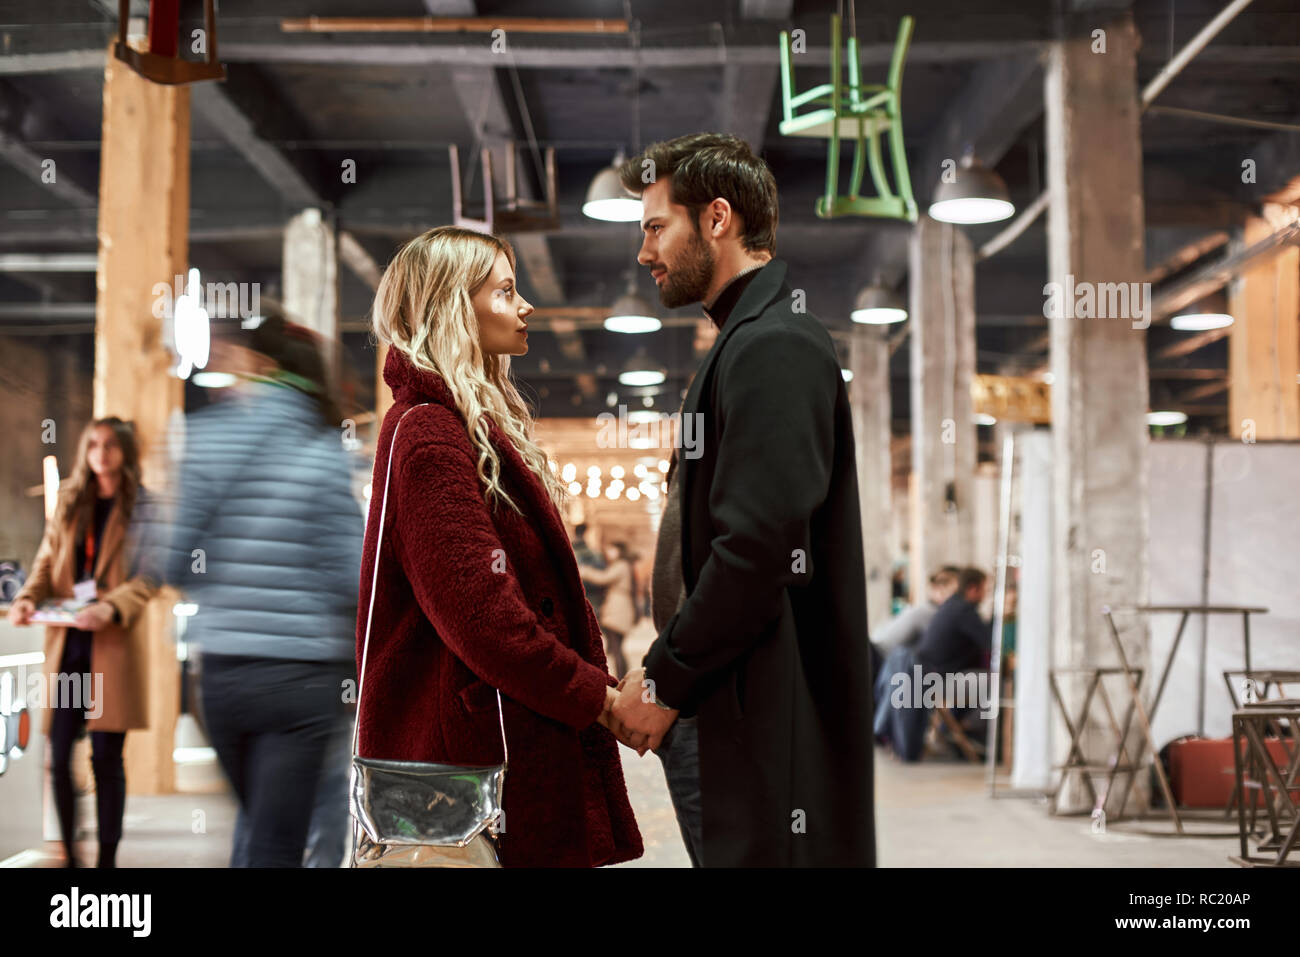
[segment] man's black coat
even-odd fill
[[[686,395],[682,415],[702,414],[702,455],[680,459],[671,494],[683,494],[681,553],[686,602],[665,626],[646,657],[646,672],[660,698],[686,715],[698,714],[705,866],[875,866],[871,684],[862,539],[850,404],[832,339],[785,282],[786,264],[774,259],[757,272],[728,318]]]

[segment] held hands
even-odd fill
[[[644,669],[639,668],[627,673],[616,689],[607,689],[607,710],[601,720],[623,744],[637,751],[642,757],[648,749],[657,751],[665,735],[680,713],[673,709],[663,709],[656,704],[652,686],[645,680]]]

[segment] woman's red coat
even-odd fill
[[[398,434],[359,719],[359,754],[369,757],[471,765],[497,764],[503,756],[494,688],[501,690],[509,759],[504,788],[505,828],[499,848],[504,866],[598,866],[638,858],[644,847],[626,793],[616,738],[596,721],[613,678],[608,674],[601,633],[582,586],[572,548],[559,514],[539,481],[495,423],[489,435],[500,458],[503,487],[522,510],[522,517],[503,503],[490,512],[476,470],[477,455],[442,377],[416,369],[397,349],[390,349],[383,372],[396,400],[383,420],[377,446],[361,573],[356,662],[361,664],[382,498],[394,428],[409,408]]]

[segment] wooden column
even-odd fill
[[[145,80],[113,56],[110,49],[105,67],[98,230],[98,250],[93,415],[116,415],[135,422],[144,464],[143,483],[159,491],[166,485],[162,453],[168,417],[183,408],[183,383],[170,372],[174,360],[163,342],[163,320],[153,317],[154,285],[162,282],[172,287],[188,266],[190,96],[188,88],[157,85]],[[173,740],[179,709],[179,670],[173,638],[172,593],[164,593],[152,602],[144,615],[149,634],[148,684],[150,728],[127,734],[125,752],[126,777],[129,793],[165,793],[174,790]]]
[[[1270,260],[1244,272],[1241,277],[1230,285],[1229,310],[1235,319],[1229,339],[1229,431],[1234,436],[1252,435],[1257,439],[1300,439],[1300,384],[1296,383],[1300,362],[1300,249],[1289,247]],[[1251,217],[1245,225],[1240,243],[1247,247],[1267,237],[1274,229],[1265,219]]]

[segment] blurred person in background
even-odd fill
[[[585,523],[579,523],[575,528],[573,542],[574,554],[580,570],[587,568],[602,570],[606,568],[606,561],[597,550],[592,548],[586,539],[588,527]],[[604,599],[605,591],[604,586],[583,580],[584,590],[593,608],[600,608]]]
[[[486,766],[503,762],[503,727],[510,760],[502,799],[508,826],[495,840],[501,866],[600,866],[638,858],[644,850],[627,794],[616,740],[607,723],[616,688],[559,508],[567,495],[532,436],[533,419],[509,374],[511,357],[527,354],[527,320],[534,308],[516,290],[514,251],[499,237],[450,226],[434,228],[405,244],[390,261],[377,290],[373,310],[375,335],[389,346],[383,374],[394,395],[377,440],[356,630],[356,651],[361,677],[358,754],[369,758]]]
[[[899,646],[914,647],[937,610],[956,590],[961,569],[955,566],[945,565],[929,578],[927,601],[904,609],[877,630],[871,640],[875,648],[877,662],[883,663],[894,649]],[[879,689],[876,701],[880,700]]]
[[[78,598],[91,601],[77,612],[73,625],[46,624],[44,655],[48,687],[55,690],[43,715],[43,732],[49,736],[51,776],[67,867],[80,866],[75,853],[75,791],[71,765],[72,747],[84,728],[89,728],[96,801],[99,848],[97,867],[115,868],[125,806],[124,742],[127,730],[148,728],[148,647],[142,612],[157,589],[157,582],[141,574],[131,528],[133,515],[147,509],[148,494],[141,485],[140,458],[133,425],[115,416],[93,420],[81,433],[72,474],[61,483],[56,508],[47,525],[28,580],[12,602],[8,616],[13,625],[28,625],[41,602]],[[69,701],[63,689],[79,689]]]
[[[351,487],[351,455],[342,446],[342,418],[329,388],[319,336],[272,314],[251,332],[248,347],[226,342],[213,364],[239,376],[234,396],[190,416],[167,574],[199,607],[187,626],[187,637],[200,651],[200,694],[205,728],[241,805],[230,866],[302,867],[309,826],[322,825],[321,847],[341,864],[347,824],[346,763],[337,745],[346,723],[344,682],[355,678],[351,654],[363,520]],[[327,813],[312,820],[318,794]]]
[[[989,581],[987,574],[974,566],[962,569],[955,592],[945,601],[932,618],[916,648],[916,656],[924,671],[944,676],[986,671],[990,668],[993,637],[991,623],[980,616],[980,606],[987,597]],[[986,718],[981,716],[985,709],[981,707],[950,708],[952,714],[968,734],[984,735]]]
[[[602,586],[605,590],[598,617],[608,656],[613,659],[615,677],[622,678],[627,672],[627,663],[623,648],[625,637],[639,618],[636,603],[636,576],[633,563],[626,542],[618,541],[609,544],[605,550],[605,569],[579,567],[584,584]]]
[[[957,673],[989,667],[992,641],[991,623],[980,618],[979,607],[987,596],[988,576],[979,568],[969,567],[961,570],[956,588],[931,618],[915,648],[917,656],[926,671],[941,674]]]

